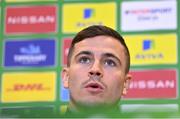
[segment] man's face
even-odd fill
[[[80,104],[86,106],[106,105],[110,105],[118,102],[120,98],[123,93],[123,91],[126,92],[127,84],[129,78],[130,80],[130,77],[125,73],[126,65],[126,58],[124,48],[120,43],[120,42],[115,39],[111,37],[105,36],[97,36],[92,38],[88,38],[75,44],[73,53],[70,62],[70,66],[66,68],[64,68],[63,73],[63,83],[65,88],[69,88],[70,94],[70,104],[73,105]]]

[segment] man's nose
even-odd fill
[[[103,71],[99,61],[96,61],[96,63],[95,61],[89,71],[89,75],[90,77],[95,76],[99,78],[101,78],[103,75]]]

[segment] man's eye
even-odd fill
[[[116,64],[113,60],[107,59],[109,60],[105,60],[104,64],[107,66],[111,66],[112,67],[116,66]]]
[[[90,58],[86,57],[82,57],[79,59],[79,63],[87,64],[90,63]]]

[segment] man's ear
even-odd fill
[[[123,91],[122,94],[123,96],[127,94],[128,88],[129,90],[130,81],[132,77],[130,74],[127,74],[125,78]]]
[[[62,77],[63,83],[64,88],[68,88],[69,87],[68,82],[69,84],[69,68],[65,67],[67,68],[63,68],[62,75],[63,79]]]

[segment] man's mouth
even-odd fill
[[[104,90],[104,86],[99,83],[95,82],[91,82],[86,85],[85,86],[85,90],[86,88],[88,92],[95,94],[102,92]]]

